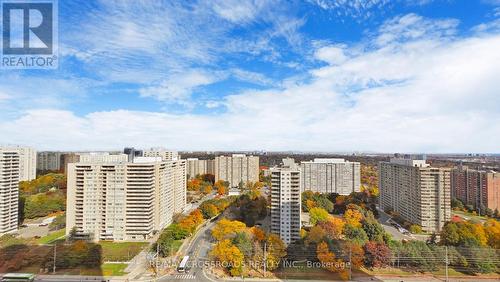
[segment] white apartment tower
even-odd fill
[[[380,208],[384,210],[393,210],[402,216],[405,220],[421,226],[424,231],[429,232],[439,232],[446,221],[450,220],[451,212],[450,169],[442,168],[433,168],[422,159],[394,158],[387,162],[379,162],[379,169]]]
[[[95,241],[103,240],[126,241],[141,241],[151,238],[155,232],[162,229],[171,223],[174,213],[180,212],[185,208],[186,198],[185,161],[162,161],[158,158],[147,158],[135,157],[134,162],[106,160],[101,157],[101,162],[93,160],[90,156],[82,159],[87,162],[72,163],[68,164],[67,221],[67,234],[75,227],[78,236],[88,237]]]
[[[270,168],[271,176],[271,232],[279,235],[282,240],[287,244],[289,244],[299,239],[300,239],[301,219],[301,197],[300,180],[301,176],[299,166],[291,167],[285,167],[278,168]]]
[[[245,184],[248,182],[259,182],[259,156],[247,156],[243,154],[234,154],[231,156],[219,156],[215,158],[215,181],[221,180],[228,181],[231,187],[236,187],[241,183]]]
[[[161,157],[163,161],[172,160],[177,160],[179,159],[178,152],[176,151],[169,150],[162,148],[150,148],[152,149],[144,150],[143,155],[145,157]]]
[[[336,193],[342,195],[348,195],[354,192],[360,192],[360,163],[356,162],[350,162],[343,159],[333,159],[317,158],[312,161],[301,162],[301,183],[302,191],[309,190],[321,193]]]
[[[19,191],[20,169],[20,157],[18,149],[0,148],[0,236],[4,234],[15,232],[17,230],[18,222],[18,205]]]
[[[30,181],[36,179],[37,159],[37,153],[35,149],[29,147],[14,146],[10,147],[1,147],[0,149],[10,150],[18,152],[19,156],[19,170],[20,168],[19,177],[19,181]]]

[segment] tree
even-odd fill
[[[344,215],[345,221],[346,219],[346,224],[348,224],[354,227],[361,227],[361,220],[363,219],[363,215],[357,209],[353,209],[349,208],[351,209],[347,209]]]
[[[384,242],[384,237],[385,231],[381,225],[375,220],[366,220],[364,221],[363,222],[362,227],[366,234],[368,238],[368,240],[373,241],[380,242]]]
[[[344,230],[344,234],[349,241],[356,244],[363,245],[368,241],[368,237],[366,233],[363,229],[359,227],[355,227],[349,224],[346,224]]]
[[[414,224],[415,225],[411,225],[409,231],[414,234],[421,234],[422,232],[422,227],[418,225]]]
[[[351,262],[354,268],[357,269],[361,268],[363,266],[365,253],[363,248],[360,245],[356,244],[349,243],[347,246],[349,248],[350,252]]]
[[[309,212],[310,219],[310,223],[314,225],[321,221],[327,221],[330,216],[326,210],[321,208],[312,208]]]
[[[391,250],[383,243],[379,243],[371,241],[365,244],[364,248],[365,254],[365,265],[372,267],[381,267],[389,265],[391,257]]]
[[[327,238],[332,239],[341,239],[341,237],[343,233],[345,222],[341,219],[336,217],[330,216],[328,220],[319,222],[318,224],[326,233]]]
[[[315,226],[313,226],[308,233],[306,239],[306,244],[314,243],[318,243],[322,241],[324,241],[323,240],[327,234],[323,228],[321,226],[317,225]]]
[[[282,258],[286,256],[287,252],[286,251],[286,246],[285,244],[278,235],[274,234],[269,234],[266,241],[267,245],[267,251],[268,249],[266,264],[267,264],[267,268],[270,272],[271,271],[277,268]]]
[[[207,219],[217,216],[219,213],[219,211],[215,205],[209,202],[205,201],[199,207],[202,213],[204,218]]]
[[[226,239],[217,243],[211,252],[211,256],[218,261],[222,263],[222,265],[227,265],[227,268],[230,272],[232,276],[238,276],[243,271],[243,267],[244,255],[230,240]]]
[[[243,254],[245,258],[250,259],[252,254],[253,249],[253,245],[252,240],[248,232],[240,232],[238,233],[236,233],[236,234],[232,240],[232,242]]]
[[[325,268],[332,272],[337,272],[339,268],[335,267],[336,258],[335,260],[335,254],[329,250],[328,246],[326,242],[322,241],[317,245],[317,249],[316,252],[318,260],[325,266]]]
[[[232,221],[227,219],[223,219],[219,221],[218,221],[216,225],[213,229],[212,231],[212,235],[216,240],[220,241],[226,239],[232,238],[233,237],[238,233],[243,231],[246,229],[246,225],[242,222],[238,221]]]
[[[492,219],[488,219],[484,225],[484,230],[487,237],[487,244],[492,248],[496,249],[500,249],[500,222],[496,220]]]
[[[255,240],[260,241],[264,241],[266,237],[265,238],[265,233],[261,228],[257,227],[253,226],[255,227],[251,227],[250,230],[253,235],[255,239]]]

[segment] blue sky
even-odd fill
[[[500,152],[500,87],[500,0],[471,1],[465,0],[314,0],[292,1],[250,0],[178,1],[103,1],[59,1],[59,70],[0,70],[0,143],[30,145],[42,150],[77,150],[118,149],[124,146],[161,146],[181,150],[258,150],[421,152]]]

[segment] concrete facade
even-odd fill
[[[20,169],[20,157],[18,149],[0,148],[0,236],[4,234],[15,232],[17,231],[18,223],[18,205],[19,191]]]
[[[343,159],[326,159],[318,158],[311,161],[301,162],[301,183],[302,191],[310,190],[315,192],[324,193],[336,193],[342,195],[348,195],[353,192],[360,192],[360,164],[357,162],[350,162]]]
[[[42,171],[59,171],[61,168],[61,159],[62,153],[60,152],[53,152],[45,151],[43,152],[38,152],[37,159],[37,170]]]
[[[102,162],[84,162],[68,164],[67,221],[67,235],[71,232],[72,228],[76,228],[78,236],[87,237],[94,241],[104,240],[123,241],[141,241],[151,238],[155,232],[159,231],[171,223],[174,214],[184,210],[186,203],[186,174],[185,161],[158,161],[148,162],[137,159],[133,162],[111,162],[107,159]]]
[[[259,156],[247,156],[243,154],[234,154],[231,156],[219,156],[215,158],[215,181],[221,180],[228,181],[231,187],[236,187],[241,183],[245,184],[248,182],[259,182]]]
[[[163,161],[174,160],[178,160],[179,156],[177,151],[168,150],[163,148],[150,148],[152,149],[144,150],[143,152],[143,156],[146,157],[161,157]]]
[[[278,168],[270,168],[271,176],[271,232],[279,235],[282,240],[287,244],[289,244],[299,239],[300,239],[301,219],[301,193],[300,182],[301,174],[298,167],[282,167]]]
[[[456,198],[463,202],[466,205],[472,205],[476,210],[490,208],[493,212],[497,209],[500,210],[500,173],[496,172],[476,170],[470,169],[466,166],[458,166],[451,171],[451,185],[452,197]],[[483,214],[486,211],[482,210]]]
[[[439,232],[443,226],[445,222],[450,220],[451,216],[451,204],[450,169],[430,167],[424,160],[394,159],[389,162],[379,162],[379,172],[380,208],[383,210],[391,209],[400,215],[406,220],[414,224],[420,225],[424,231],[431,232]]]
[[[194,178],[198,175],[209,174],[215,174],[214,167],[215,160],[200,160],[196,158],[189,158],[186,160],[187,166],[187,173],[189,177],[189,179],[193,179]]]

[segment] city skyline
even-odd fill
[[[162,144],[177,150],[261,150],[416,152],[440,153],[457,152],[495,153],[500,132],[496,79],[500,71],[500,66],[491,62],[500,60],[500,3],[496,1],[364,1],[301,1],[293,2],[220,0],[211,2],[201,1],[179,2],[59,1],[59,68],[55,70],[0,70],[0,142],[27,145],[42,150],[110,150],[127,146],[146,147]]]

